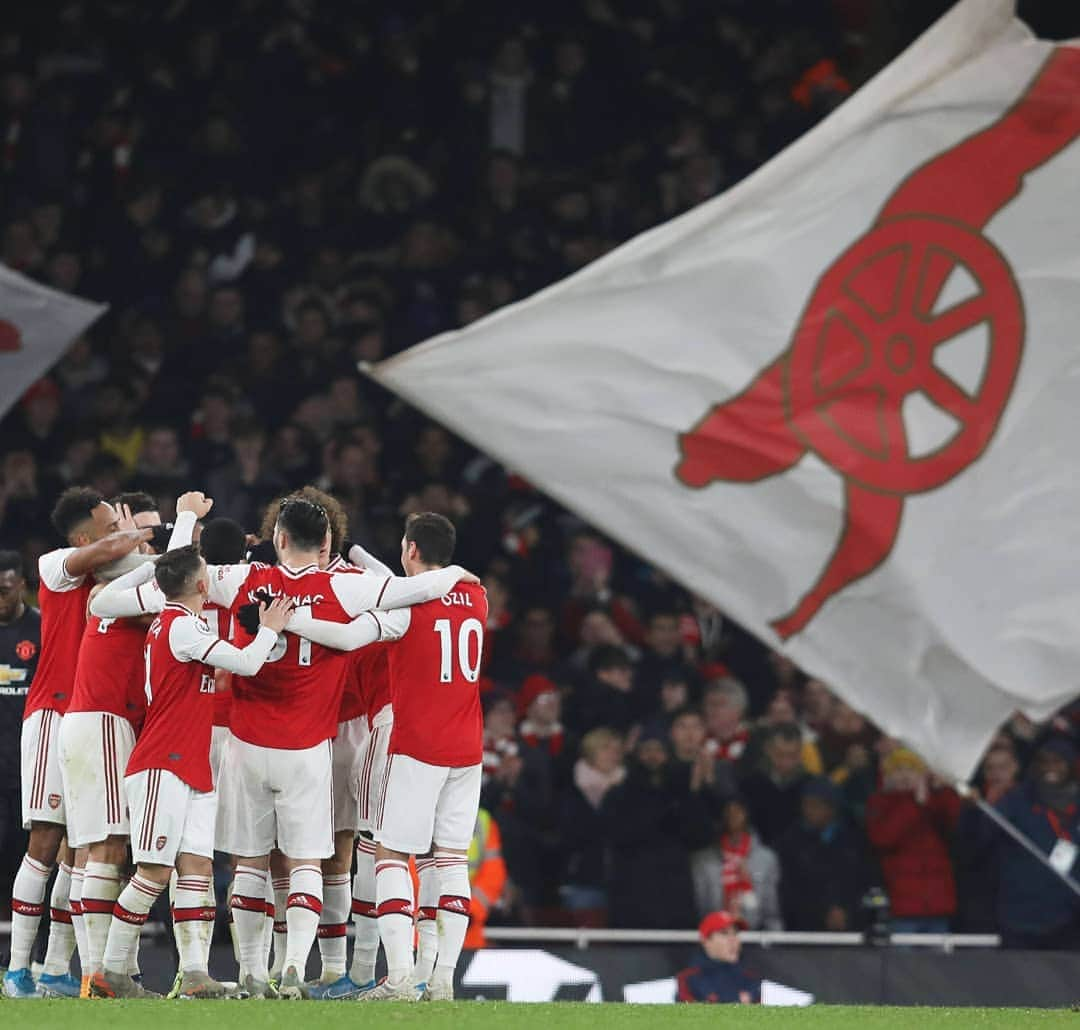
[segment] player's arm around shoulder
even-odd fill
[[[148,560],[106,585],[91,598],[89,609],[91,614],[103,618],[114,618],[135,617],[147,614],[156,614],[164,609],[166,599],[153,580],[155,565]]]

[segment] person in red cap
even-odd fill
[[[547,756],[560,779],[564,777],[577,752],[577,738],[566,730],[561,721],[562,698],[558,686],[546,676],[535,674],[525,679],[517,696],[517,711],[519,720],[518,734],[524,743],[538,750]]]
[[[715,911],[705,916],[698,928],[703,952],[697,964],[681,971],[677,976],[677,1002],[727,1003],[750,1004],[760,1002],[760,981],[749,976],[739,963],[741,944],[735,918],[726,911]]]

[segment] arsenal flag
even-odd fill
[[[1011,0],[965,0],[821,124],[734,189],[630,242],[568,279],[461,331],[426,342],[374,368],[376,378],[716,605],[919,751],[940,772],[966,778],[996,727],[1018,708],[1041,719],[1080,691],[1080,45],[1037,40],[1016,18]]]
[[[62,293],[34,282],[0,264],[0,417],[12,407],[28,387],[57,361],[71,342],[101,315],[108,307]]]

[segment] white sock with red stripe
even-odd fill
[[[139,965],[139,954],[141,942],[141,936],[135,940],[135,942],[129,952],[128,958],[127,969],[128,974],[133,977],[141,975],[141,971]],[[130,875],[122,881],[122,890],[127,888],[130,881]]]
[[[346,971],[347,951],[347,923],[351,906],[351,889],[349,873],[323,875],[323,905],[318,927],[317,935],[322,966],[321,979],[325,982],[333,982],[343,977]]]
[[[239,978],[241,983],[249,973],[255,980],[263,982],[269,980],[264,943],[264,929],[268,872],[244,865],[237,865],[230,903],[239,954]]]
[[[290,870],[289,893],[286,906],[287,944],[283,968],[295,967],[301,978],[304,979],[307,959],[315,940],[323,907],[323,881],[321,867],[314,865],[299,865]]]
[[[380,932],[377,918],[375,868],[375,843],[368,837],[359,837],[356,843],[356,872],[353,879],[352,898],[355,937],[350,977],[356,984],[363,985],[373,981],[380,940]]]
[[[384,859],[376,862],[376,895],[378,926],[388,965],[388,982],[395,987],[408,983],[413,971],[413,884],[407,863],[399,860]]]
[[[210,877],[186,875],[177,878],[173,906],[173,923],[180,963],[180,971],[185,972],[207,972],[206,954],[203,944],[204,931],[208,920],[212,926],[214,911],[205,904],[210,886]]]
[[[269,970],[272,978],[279,979],[283,968],[287,946],[287,928],[286,913],[289,890],[289,877],[273,877],[272,882],[274,905],[273,942],[273,960]]]
[[[73,866],[71,876],[71,883],[69,889],[69,900],[72,916],[72,925],[79,957],[81,970],[87,970],[82,975],[89,976],[89,970],[88,947],[84,919],[81,906],[81,897],[85,874],[83,868]]]
[[[121,892],[121,867],[114,864],[88,861],[85,868],[81,904],[86,930],[89,966],[87,971],[91,974],[101,968],[106,943],[113,916],[113,908]]]
[[[53,869],[25,854],[13,884],[11,906],[12,918],[10,970],[30,968],[30,957],[44,910],[44,901],[49,878]]]
[[[417,955],[413,976],[415,983],[427,983],[432,976],[438,951],[438,938],[437,909],[440,891],[438,874],[434,857],[416,859],[419,890],[416,928],[418,941]]]
[[[432,981],[439,983],[452,982],[454,972],[463,947],[469,923],[471,893],[466,856],[443,851],[435,851],[435,857],[440,893],[438,901],[438,954]]]
[[[101,966],[105,971],[120,975],[127,974],[132,949],[136,947],[143,926],[155,901],[165,888],[165,884],[158,884],[137,874],[132,877],[114,904],[112,922],[109,928]]]
[[[50,896],[50,926],[47,951],[44,964],[44,973],[51,975],[63,975],[69,971],[71,958],[75,945],[75,941],[70,902],[70,893],[72,878],[72,869],[67,863],[60,863]]]

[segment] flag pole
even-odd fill
[[[1012,839],[1064,882],[1076,895],[1080,898],[1080,884],[1069,875],[1053,866],[1048,856],[1042,849],[1010,822],[993,806],[987,802],[967,784],[958,783],[956,789],[961,796],[971,798],[979,809]]]

